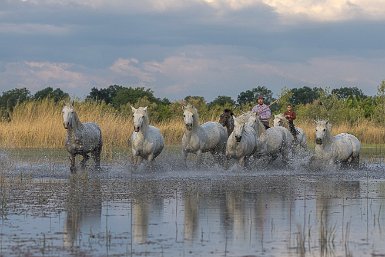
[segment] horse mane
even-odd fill
[[[266,129],[262,122],[260,120],[258,116],[256,116],[257,123],[258,127],[258,136],[261,136],[262,133],[266,131]]]
[[[236,121],[241,124],[246,124],[244,123],[248,122],[250,115],[248,112],[246,113],[244,113],[236,117],[235,118]]]

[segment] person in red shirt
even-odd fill
[[[284,113],[285,118],[288,120],[290,130],[293,135],[295,140],[297,140],[297,132],[296,130],[293,122],[296,118],[296,114],[294,110],[293,109],[292,105],[289,104],[287,107],[287,111],[285,112]]]

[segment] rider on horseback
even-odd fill
[[[266,105],[264,102],[264,98],[263,96],[259,96],[257,101],[259,103],[252,108],[252,112],[256,113],[258,116],[263,125],[264,125],[266,129],[270,128],[269,123],[269,119],[271,118],[271,114],[270,105]]]
[[[297,140],[297,131],[295,127],[293,122],[296,118],[296,115],[295,110],[294,112],[292,106],[290,103],[287,107],[287,111],[285,112],[284,113],[285,118],[288,120],[290,131],[292,134],[295,140],[296,142]]]

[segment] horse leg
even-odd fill
[[[246,163],[245,156],[242,156],[239,160],[238,162],[240,167],[243,168],[245,167],[245,161]]]
[[[134,164],[135,166],[139,166],[140,165],[142,161],[142,157],[138,155],[139,156],[134,156]]]
[[[348,158],[349,164],[349,166],[353,168],[358,168],[359,166],[359,155],[355,156],[353,156],[353,153],[349,159]]]
[[[216,165],[221,165],[223,168],[225,165],[225,160],[223,152],[219,151],[212,151],[211,153],[215,162]]]
[[[183,163],[184,167],[187,167],[187,158],[188,154],[186,150],[183,149],[182,153],[183,157]]]
[[[244,159],[244,168],[249,169],[250,167],[250,160],[249,156],[245,156]]]
[[[100,162],[101,150],[102,146],[99,146],[94,150],[93,155],[93,156],[95,164],[95,169],[100,169]]]
[[[281,150],[282,152],[282,160],[284,165],[287,165],[289,162],[289,154],[290,150],[286,148]],[[293,154],[294,156],[294,151]]]
[[[202,163],[202,151],[200,150],[198,150],[196,154],[197,155],[197,159],[196,163],[197,167],[201,167]]]
[[[85,165],[87,161],[89,158],[88,154],[86,153],[82,153],[81,155],[83,156],[83,160],[81,162],[81,166],[84,170],[85,166]]]
[[[356,155],[358,156],[354,156],[352,162],[353,168],[359,168],[359,163],[360,155]]]
[[[70,158],[70,169],[71,173],[75,173],[76,172],[75,161],[75,154],[71,154],[69,158]]]

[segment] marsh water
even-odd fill
[[[385,171],[384,148],[366,149],[359,169],[311,171],[307,169],[308,154],[304,153],[296,157],[288,166],[282,167],[278,164],[256,165],[246,171],[235,168],[224,169],[207,159],[201,167],[197,168],[192,157],[187,168],[182,165],[180,151],[166,151],[160,155],[154,167],[134,169],[131,165],[126,151],[113,153],[112,157],[102,162],[102,170],[98,172],[89,167],[70,175],[68,157],[64,150],[35,149],[31,150],[0,150],[0,157],[0,218],[0,256],[385,256]]]

